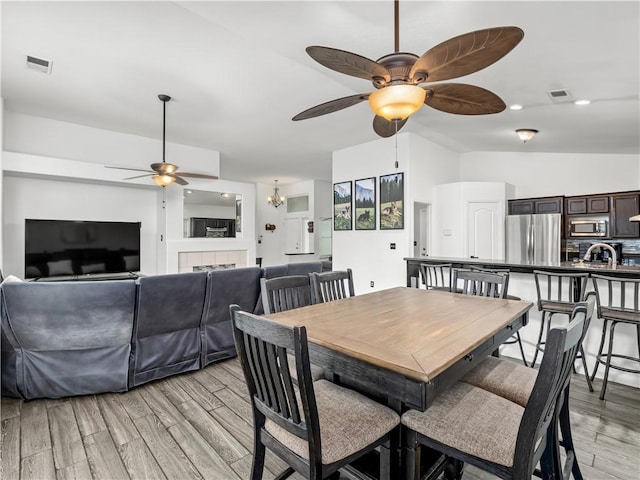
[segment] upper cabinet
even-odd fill
[[[508,214],[513,215],[541,214],[556,213],[563,213],[564,197],[560,196],[555,197],[545,197],[513,200],[509,200],[508,205]]]
[[[594,214],[604,214],[609,213],[609,195],[599,195],[597,196],[569,197],[565,197],[565,212],[567,215]]]
[[[611,236],[615,238],[638,238],[640,235],[640,222],[630,222],[629,218],[640,213],[640,197],[638,193],[624,193],[611,195],[610,199],[611,211]]]

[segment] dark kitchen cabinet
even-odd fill
[[[640,195],[636,193],[612,194],[610,198],[611,218],[611,229],[610,236],[614,238],[636,238],[640,237],[640,222],[630,222],[629,218],[640,213]]]
[[[553,213],[563,213],[564,197],[560,196],[558,197],[548,197],[524,199],[510,200],[508,202],[508,210],[510,215],[542,214]]]
[[[190,217],[190,237],[208,238],[212,238],[235,237],[235,220],[231,219],[201,218],[203,217]]]
[[[582,214],[605,214],[609,212],[609,195],[601,196],[571,197],[567,197],[565,200],[565,212],[567,215]]]

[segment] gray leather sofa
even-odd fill
[[[263,268],[256,267],[143,277],[136,280],[2,283],[0,291],[2,395],[23,399],[50,398],[107,392],[120,392],[153,380],[203,367],[212,362],[236,356],[228,305],[236,303],[249,312],[259,305],[260,278],[322,271],[320,261]]]

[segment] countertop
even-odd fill
[[[640,276],[640,266],[618,265],[614,268],[604,263],[598,262],[585,262],[581,264],[577,262],[563,262],[551,264],[545,263],[534,264],[524,263],[516,263],[503,260],[498,260],[474,258],[438,257],[407,257],[403,259],[407,262],[407,275],[412,277],[413,270],[417,268],[417,264],[422,263],[450,263],[454,266],[461,267],[471,265],[485,266],[489,268],[508,268],[511,272],[527,273],[531,273],[535,270],[543,270],[563,272],[574,272],[585,271],[598,274],[625,277],[636,277]]]

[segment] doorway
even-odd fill
[[[419,202],[414,202],[414,239],[413,243],[414,247],[413,257],[421,257],[428,256],[430,249],[429,235],[430,225],[430,204]]]

